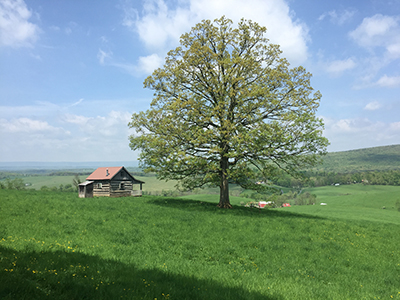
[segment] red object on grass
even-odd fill
[[[285,207],[290,207],[292,206],[288,203],[283,203],[282,206]]]
[[[260,208],[264,208],[267,204],[267,202],[263,201],[259,201],[258,204]]]

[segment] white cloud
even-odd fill
[[[165,46],[170,46],[167,44],[175,44],[179,39],[180,35],[184,33],[191,26],[190,18],[191,12],[186,10],[178,9],[175,11],[169,9],[163,0],[152,1],[154,0],[147,0],[144,5],[144,15],[141,19],[137,17],[135,22],[125,22],[125,25],[136,31],[141,39],[148,48],[155,50],[163,50]]]
[[[138,69],[146,73],[151,73],[156,69],[162,66],[163,62],[163,60],[160,56],[156,54],[153,54],[148,56],[139,58]]]
[[[82,126],[86,125],[91,118],[79,115],[67,114],[65,114],[62,118],[65,122],[74,124]]]
[[[400,56],[400,40],[399,42],[395,42],[387,46],[387,51],[390,57],[395,58],[399,58]]]
[[[343,119],[336,119],[323,117],[325,125],[324,136],[328,138],[331,144],[328,148],[328,151],[341,151],[348,150],[371,147],[386,145],[397,144],[400,142],[400,122],[375,122],[365,118]]]
[[[393,47],[393,44],[398,44],[399,40],[399,34],[400,28],[399,24],[400,18],[395,16],[386,16],[379,14],[373,16],[368,18],[364,18],[363,22],[353,31],[349,33],[350,37],[356,41],[360,45],[364,47],[378,47],[382,46],[387,47]]]
[[[108,52],[108,53],[104,51],[101,49],[99,49],[97,56],[98,59],[101,65],[104,65],[106,59],[111,58],[112,56],[112,52]]]
[[[129,74],[134,75],[150,74],[157,68],[162,66],[164,60],[157,54],[152,54],[148,56],[143,56],[139,58],[136,64],[126,63],[122,63],[117,61],[113,57],[112,52],[106,52],[101,49],[99,49],[97,57],[101,65],[106,65],[116,67],[123,70]]]
[[[80,126],[79,127],[80,131],[89,136],[94,136],[98,135],[116,138],[122,138],[121,133],[127,136],[129,130],[127,125],[131,118],[131,114],[127,112],[112,111],[106,116],[87,117],[82,115],[66,114],[61,117],[64,122]]]
[[[95,117],[91,117],[79,114],[65,113],[57,116],[51,121],[48,115],[43,116],[39,119],[23,117],[19,118],[0,118],[0,136],[7,141],[0,149],[0,160],[5,161],[104,161],[127,160],[136,160],[137,152],[130,151],[128,138],[133,132],[127,125],[131,117],[131,113],[126,111],[111,111],[104,115],[99,115]],[[56,114],[55,111],[49,111],[48,114]]]
[[[70,105],[72,108],[72,106],[76,106],[82,103],[84,100],[82,97],[81,99],[80,99],[76,102]]]
[[[364,108],[364,110],[374,111],[379,109],[380,107],[381,109],[381,104],[379,102],[375,101],[373,102],[371,102],[367,104]]]
[[[24,1],[22,0],[2,0],[0,3],[0,46],[21,47],[32,46],[33,44],[38,38],[40,30],[38,26],[28,21],[32,15],[31,11],[29,11]]]
[[[48,122],[39,120],[35,120],[28,118],[20,118],[16,119],[8,120],[4,119],[0,119],[0,131],[7,133],[14,133],[23,132],[28,133],[43,132],[47,132],[58,133],[67,132],[60,128],[54,127],[48,124]]]
[[[387,76],[386,74],[380,78],[377,82],[377,85],[383,87],[399,87],[400,85],[400,76],[391,76],[393,77]]]
[[[347,22],[350,21],[355,14],[356,12],[356,10],[352,9],[347,9],[340,12],[338,12],[335,10],[330,11],[327,13],[322,14],[322,15],[317,19],[321,21],[325,19],[325,17],[329,16],[331,22],[338,25],[342,25]]]
[[[349,37],[355,41],[360,46],[367,50],[365,57],[361,52],[358,61],[363,67],[361,71],[362,75],[358,83],[354,88],[362,88],[375,86],[388,87],[398,86],[398,77],[391,75],[390,73],[396,60],[400,59],[400,16],[390,16],[378,14],[373,16],[364,18],[361,24],[354,30],[349,33]],[[379,79],[375,78],[384,67],[388,75],[383,76]]]
[[[369,126],[370,125],[368,121],[366,120],[343,119],[342,119],[336,122],[336,123],[332,125],[332,129],[338,132],[346,133],[347,132],[352,132],[356,133],[362,131],[363,129],[364,128]]]
[[[0,106],[0,119],[2,118],[10,120],[11,119],[27,118],[42,119],[49,119],[49,117],[53,117],[57,116],[59,112],[67,109],[74,106],[69,103],[61,104],[56,104],[49,102],[43,102],[37,101],[29,105],[21,106]]]
[[[122,25],[127,27],[131,29],[132,30],[134,30],[136,21],[139,17],[138,11],[132,7],[131,2],[130,4],[129,0],[126,0],[123,4],[119,6],[124,12],[123,20],[122,21]]]
[[[345,60],[336,60],[329,63],[327,67],[327,72],[336,75],[338,75],[344,71],[353,69],[356,65],[355,61],[351,58],[349,58]]]
[[[164,53],[171,48],[177,46],[181,34],[189,31],[192,26],[204,19],[209,19],[213,20],[224,15],[228,18],[232,19],[236,24],[242,17],[256,22],[268,29],[266,36],[273,43],[279,44],[284,52],[283,56],[289,59],[290,62],[296,64],[302,63],[306,60],[308,55],[306,42],[309,38],[308,33],[308,29],[306,25],[294,20],[289,8],[285,1],[281,0],[233,0],[229,1],[217,0],[195,0],[177,1],[179,7],[175,8],[168,7],[168,2],[161,0],[145,0],[143,13],[139,15],[137,11],[127,5],[124,8],[125,13],[123,24],[133,31],[138,33],[139,36],[148,49],[157,53]]]

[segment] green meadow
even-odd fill
[[[21,177],[25,183],[29,184],[28,188],[39,190],[42,186],[46,186],[50,188],[54,187],[58,188],[61,184],[63,185],[72,184],[74,176],[60,176],[38,175],[31,175],[27,176]],[[155,176],[133,176],[137,179],[146,182],[143,186],[143,190],[150,192],[166,190],[175,190],[175,186],[177,182],[173,180],[167,181],[158,180]],[[78,177],[83,183],[89,175],[82,175]]]
[[[248,200],[233,196],[234,209],[222,210],[216,207],[215,195],[195,195],[179,198],[148,196],[136,198],[80,198],[74,193],[57,192],[0,190],[0,299],[7,299],[396,299],[400,299],[400,213],[395,206],[400,197],[400,187],[351,185],[347,186],[315,188],[311,192],[318,195],[318,203],[323,202],[328,205],[293,206],[288,208],[268,209],[245,208],[238,203]]]
[[[67,184],[72,184],[73,182],[74,177],[73,175],[65,176],[59,176],[37,175],[31,176],[20,177],[24,180],[25,183],[30,185],[27,187],[38,190],[43,186],[46,186],[50,188],[54,187],[58,188],[61,184],[65,186]],[[85,182],[85,176],[79,176],[83,182],[84,180]]]
[[[400,212],[397,211],[396,202],[400,200],[400,186],[376,186],[358,184],[354,185],[343,185],[332,187],[331,186],[305,190],[317,195],[317,204],[326,202],[326,206],[317,205],[311,206],[298,206],[294,207],[295,211],[299,213],[305,213],[326,218],[335,218],[351,220],[368,221],[387,223],[400,224]]]

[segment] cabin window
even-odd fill
[[[124,183],[120,183],[120,189],[123,190],[124,188]]]
[[[97,183],[97,187],[98,189],[102,189],[102,183]]]

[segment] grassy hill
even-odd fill
[[[328,153],[323,160],[323,164],[315,168],[317,170],[323,170],[331,172],[343,173],[360,171],[381,170],[396,170],[400,169],[400,145],[392,145],[390,146],[386,146],[369,148],[354,150]]]
[[[199,200],[147,196],[139,198],[79,198],[75,193],[0,190],[0,299],[9,299],[198,299],[280,300],[289,299],[400,299],[400,251],[398,236],[400,229],[400,213],[391,207],[399,194],[398,187],[353,186],[313,189],[328,205],[324,207],[320,205],[259,210],[237,206],[231,210],[219,210],[212,199],[204,196]],[[371,210],[371,214],[361,219],[359,211]],[[381,209],[385,204],[389,209]]]

